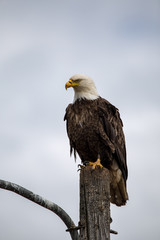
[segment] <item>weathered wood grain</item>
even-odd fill
[[[99,167],[94,170],[92,170],[91,166],[87,166],[84,168],[82,168],[80,175],[80,227],[81,225],[80,234],[80,240],[110,240],[110,182],[109,171],[105,168],[100,169]]]

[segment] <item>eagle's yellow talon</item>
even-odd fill
[[[96,162],[89,162],[88,164],[90,167],[91,165],[93,170],[97,167],[103,168],[103,166],[100,162],[100,161],[99,157]]]

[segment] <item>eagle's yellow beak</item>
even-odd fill
[[[80,84],[73,82],[75,81],[70,80],[65,84],[65,88],[67,91],[68,88],[73,87],[78,85]]]

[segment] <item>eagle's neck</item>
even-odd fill
[[[74,102],[79,99],[80,100],[81,99],[94,100],[100,97],[99,96],[98,94],[94,94],[86,92],[75,92],[74,98],[73,102]]]
[[[83,85],[81,85],[74,87],[74,99],[73,103],[74,102],[79,99],[79,100],[81,99],[94,100],[98,98],[99,96],[99,95],[95,86],[93,82],[92,81],[89,85],[88,82],[84,82],[86,83],[83,83]]]

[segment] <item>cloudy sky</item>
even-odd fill
[[[0,173],[0,178],[16,183],[60,205],[72,218],[77,224],[79,212],[79,172],[77,172],[77,166],[80,160],[75,163],[73,158],[69,157],[69,145],[63,120],[65,108],[73,100],[73,93],[72,88],[65,92],[64,85],[69,77],[76,73],[85,73],[92,77],[95,82],[100,95],[107,99],[119,108],[124,124],[127,146],[129,174],[128,185],[129,201],[125,207],[111,207],[111,213],[113,220],[111,227],[119,232],[119,236],[111,236],[111,240],[121,240],[128,239],[132,240],[151,239],[158,240],[160,236],[160,199],[159,186],[160,178],[159,174],[160,162],[160,64],[160,0],[154,0],[115,1],[101,0],[39,0],[0,0],[0,6],[0,113],[0,158],[1,162]],[[65,232],[66,227],[56,215],[29,201],[11,192],[0,190],[0,239],[11,240],[44,239],[48,240],[52,239],[69,240],[71,236]]]

